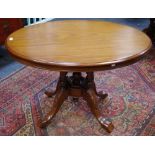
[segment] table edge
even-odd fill
[[[43,63],[35,61],[25,59],[17,56],[13,54],[7,45],[6,43],[5,45],[8,50],[8,51],[12,57],[16,60],[21,63],[29,66],[36,67],[44,69],[46,69],[54,71],[71,71],[69,72],[75,71],[80,72],[99,71],[113,69],[122,67],[130,65],[134,63],[135,63],[141,59],[146,55],[149,53],[152,48],[152,44],[150,41],[150,46],[142,52],[141,53],[136,55],[133,58],[133,56],[129,59],[123,59],[107,63],[102,63],[94,65],[95,66],[90,65],[86,65],[78,64],[74,63],[74,65],[70,65],[69,63],[62,63],[64,64],[57,63],[59,64],[53,63],[54,64]]]

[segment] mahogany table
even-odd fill
[[[53,107],[49,113],[45,117],[41,122],[39,119],[39,127],[46,127],[58,111],[63,102],[68,96],[72,96],[77,99],[80,97],[87,101],[88,105],[100,124],[110,133],[114,127],[110,119],[102,117],[102,115],[97,106],[98,97],[102,99],[104,105],[104,100],[107,96],[107,94],[102,94],[97,92],[94,81],[94,71],[102,71],[106,69],[111,69],[128,65],[140,59],[152,46],[151,40],[142,32],[134,28],[127,26],[109,22],[82,20],[66,20],[64,21],[55,21],[23,28],[11,34],[6,41],[6,46],[12,56],[22,63],[36,67],[39,67],[60,72],[60,77],[55,92],[45,92],[48,97],[54,96]],[[81,72],[86,72],[86,77],[82,76]],[[71,76],[67,75],[69,71],[73,74]]]

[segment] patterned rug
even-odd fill
[[[100,125],[90,111],[85,101],[83,101],[81,97],[78,102],[73,102],[71,98],[69,98],[65,101],[60,110],[52,121],[52,123],[45,129],[41,129],[37,127],[37,120],[50,110],[52,106],[51,101],[52,103],[53,98],[47,98],[44,92],[47,89],[54,89],[59,75],[58,72],[52,72],[45,70],[38,69],[30,67],[25,67],[17,71],[4,79],[0,80],[0,135],[72,135],[113,135],[155,135],[155,52],[153,49],[151,53],[142,60],[132,65],[122,68],[95,73],[95,80],[98,91],[102,91],[109,94],[109,100],[107,105],[100,103],[99,107],[103,115],[112,119],[115,128],[111,134],[102,129]]]

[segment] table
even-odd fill
[[[44,119],[38,121],[38,125],[42,128],[47,126],[58,111],[65,99],[69,96],[73,96],[73,99],[78,100],[78,97],[83,97],[83,99],[87,101],[88,105],[102,127],[108,132],[112,132],[114,126],[109,118],[104,118],[98,108],[98,97],[102,99],[104,105],[104,100],[108,95],[97,92],[94,80],[94,71],[102,71],[107,69],[111,69],[128,65],[137,61],[148,52],[152,45],[151,41],[147,35],[137,29],[127,26],[109,22],[82,20],[65,20],[63,21],[55,21],[23,28],[11,34],[6,41],[6,46],[12,56],[19,61],[25,64],[60,72],[60,75],[55,92],[45,92],[48,97],[54,96],[53,107],[50,112],[46,115]],[[82,72],[86,72],[86,76],[82,76]],[[70,71],[72,75],[67,75]]]

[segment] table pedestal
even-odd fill
[[[109,119],[105,118],[103,118],[97,107],[97,98],[99,97],[104,100],[108,95],[106,94],[97,93],[96,88],[94,81],[94,76],[93,72],[87,72],[87,73],[86,77],[84,77],[78,72],[73,72],[72,76],[67,76],[67,72],[60,72],[60,77],[55,91],[53,92],[46,91],[45,94],[49,97],[55,96],[54,97],[53,106],[50,112],[46,115],[44,119],[38,123],[39,127],[43,128],[47,126],[58,111],[62,104],[65,99],[67,99],[68,96],[73,96],[73,99],[78,100],[78,97],[83,97],[83,99],[87,101],[88,105],[90,108],[93,114],[94,114],[98,121],[105,130],[111,133],[114,127],[112,123]]]

